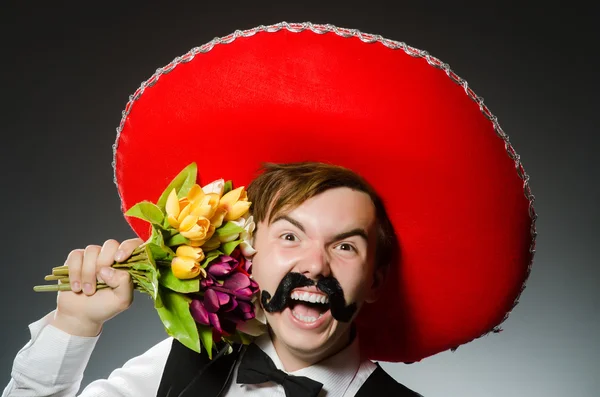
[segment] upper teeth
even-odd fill
[[[320,294],[305,292],[299,291],[295,291],[291,293],[291,298],[295,300],[306,301],[306,302],[315,303],[327,304],[329,301],[327,296]]]

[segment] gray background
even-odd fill
[[[7,384],[14,355],[29,338],[27,326],[54,308],[55,300],[51,294],[37,294],[32,291],[51,267],[61,265],[70,250],[110,238],[123,239],[133,236],[121,214],[117,193],[112,181],[111,146],[127,98],[154,70],[195,46],[240,29],[283,21],[327,23],[379,34],[425,50],[451,65],[486,102],[510,137],[529,174],[539,216],[537,253],[533,271],[520,303],[503,327],[505,331],[411,365],[384,364],[396,379],[426,396],[597,396],[599,382],[600,271],[595,254],[599,240],[599,184],[597,117],[597,69],[598,32],[592,11],[572,1],[561,7],[486,3],[415,2],[309,5],[265,4],[253,2],[188,5],[182,2],[110,4],[49,2],[44,6],[4,1],[2,6],[1,41],[1,145],[2,281],[0,291],[3,310],[0,349],[0,383]],[[166,336],[147,297],[138,295],[132,308],[107,324],[85,375],[84,384],[103,376]]]

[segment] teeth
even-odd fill
[[[304,302],[316,303],[327,304],[329,301],[327,296],[320,294],[305,292],[301,292],[296,291],[292,292],[291,297],[293,300],[306,301]]]
[[[294,311],[292,311],[292,315],[297,319],[305,323],[313,323],[323,316],[323,314],[320,314],[318,318],[317,318],[310,316],[305,316],[298,314]]]

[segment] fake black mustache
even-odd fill
[[[337,320],[341,322],[349,322],[354,315],[357,309],[356,303],[346,304],[342,287],[334,277],[326,277],[319,279],[316,283],[312,280],[300,273],[294,272],[290,272],[283,278],[273,296],[268,292],[264,290],[261,291],[261,304],[268,313],[281,312],[291,304],[292,300],[290,295],[294,289],[299,288],[316,285],[317,289],[326,294],[329,300],[329,305],[332,316]]]

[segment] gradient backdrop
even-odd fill
[[[112,181],[111,157],[116,128],[128,96],[159,67],[193,47],[234,31],[283,21],[329,23],[382,35],[428,51],[450,65],[486,102],[510,137],[529,174],[539,216],[537,253],[533,271],[519,305],[503,327],[505,332],[480,339],[453,352],[446,352],[412,365],[383,365],[398,380],[428,397],[539,396],[596,396],[600,387],[600,295],[599,291],[600,267],[597,259],[600,192],[599,182],[597,114],[599,81],[596,74],[599,33],[592,11],[569,1],[565,8],[496,5],[481,1],[470,4],[397,1],[386,6],[377,1],[343,5],[275,4],[216,2],[164,2],[160,4],[93,2],[50,2],[40,8],[26,2],[4,1],[0,7],[2,70],[1,100],[2,248],[0,384],[8,383],[14,354],[30,339],[27,326],[55,307],[54,294],[33,293],[32,286],[41,283],[51,267],[61,265],[70,250],[114,238],[122,240],[133,236],[120,212],[117,193]],[[131,309],[107,323],[85,375],[83,385],[110,372],[166,336],[149,299],[138,294]]]

